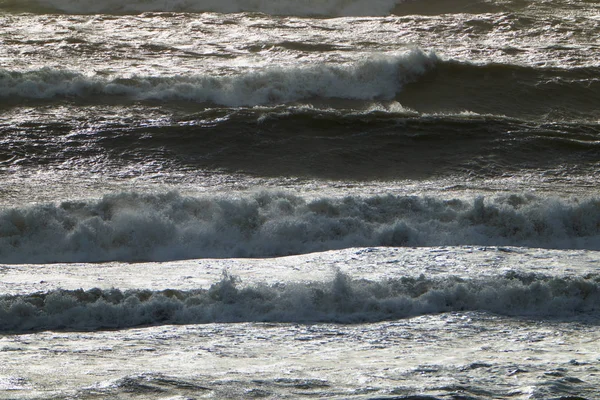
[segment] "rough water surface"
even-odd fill
[[[295,1],[129,0],[0,0],[0,399],[50,399],[334,398],[345,399],[597,399],[600,385],[600,199],[597,188],[600,159],[600,5],[594,1],[464,0],[307,0]]]

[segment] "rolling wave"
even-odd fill
[[[600,69],[595,67],[564,69],[490,63],[480,65],[452,60],[438,62],[436,66],[403,87],[396,98],[403,106],[423,112],[456,112],[466,110],[482,114],[490,114],[531,119],[571,120],[583,117],[597,122],[597,106],[600,102]]]
[[[344,102],[356,102],[359,108],[377,101],[397,101],[405,108],[424,113],[459,113],[464,111],[533,120],[578,120],[597,121],[597,105],[600,101],[600,70],[595,67],[571,69],[541,68],[494,64],[477,65],[466,62],[440,60],[434,52],[414,49],[396,54],[378,54],[347,65],[318,64],[304,67],[273,67],[226,76],[200,75],[155,77],[147,76],[118,77],[111,79],[85,75],[78,72],[48,68],[23,72],[0,69],[0,104],[12,106],[32,101],[105,104],[141,102],[180,103],[197,103],[229,107],[247,107],[296,103],[300,102],[320,104],[325,101],[332,107],[336,107],[336,98],[342,106],[348,106]]]
[[[373,105],[363,110],[302,105],[282,105],[245,108],[208,108],[199,110],[186,104],[169,109],[161,105],[109,105],[93,106],[68,104],[70,118],[64,118],[64,104],[53,104],[41,108],[17,107],[4,114],[5,121],[1,122],[0,171],[12,174],[15,169],[26,169],[39,166],[58,170],[83,168],[110,176],[135,176],[154,173],[163,175],[168,171],[223,171],[267,177],[292,176],[352,180],[474,176],[490,178],[510,174],[543,172],[547,177],[563,177],[567,174],[592,176],[597,173],[600,150],[600,123],[583,121],[539,122],[470,112],[452,113],[419,113],[393,101]],[[95,114],[99,112],[112,117],[98,120]]]
[[[124,193],[105,196],[101,199],[4,209],[0,213],[0,263],[95,262],[114,260],[133,261],[157,261],[200,258],[263,257],[280,256],[354,247],[379,246],[500,245],[508,245],[551,248],[600,249],[600,199],[570,201],[518,195],[503,196],[495,198],[456,199],[410,196],[385,196],[306,199],[284,192],[263,192],[237,197],[186,197],[174,192],[162,194]]]
[[[54,329],[79,330],[124,328],[142,325],[253,322],[294,322],[311,323],[318,322],[363,323],[454,311],[481,311],[513,316],[546,317],[571,317],[583,314],[597,317],[600,310],[600,276],[572,277],[556,277],[509,272],[501,276],[470,280],[454,277],[439,279],[406,277],[377,281],[357,280],[339,272],[330,282],[282,283],[272,285],[260,284],[240,288],[236,278],[225,273],[221,281],[214,284],[208,289],[185,291],[170,289],[160,291],[140,290],[57,290],[52,292],[0,297],[0,331],[34,331]]]
[[[80,73],[48,68],[25,72],[0,70],[0,98],[42,99],[69,98],[92,100],[96,97],[111,97],[122,98],[132,101],[150,100],[167,101],[189,101],[230,106],[249,106],[292,102],[313,98],[335,98],[365,100],[392,99],[405,83],[413,80],[433,66],[438,60],[435,54],[417,49],[395,55],[377,55],[351,65],[339,66],[324,64],[302,68],[273,68],[232,76],[145,77],[139,76],[109,80],[86,76]]]

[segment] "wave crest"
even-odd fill
[[[339,271],[331,281],[268,285],[262,284],[240,288],[236,278],[225,273],[222,280],[209,288],[186,291],[170,289],[160,291],[140,290],[121,291],[117,289],[65,290],[0,298],[0,331],[19,331],[57,329],[80,329],[123,328],[142,325],[247,322],[328,322],[357,323],[370,322],[452,311],[482,311],[514,316],[540,316],[571,317],[579,314],[598,315],[600,300],[600,277],[594,276],[561,278],[511,272],[503,276],[469,280],[453,277],[436,280],[423,277],[406,277],[381,281],[355,280]]]
[[[124,193],[106,196],[101,199],[0,210],[0,247],[1,263],[88,262],[116,260],[131,261],[162,261],[166,260],[217,257],[269,257],[355,247],[379,246],[501,245],[511,245],[550,248],[600,249],[600,199],[570,201],[517,195],[469,200],[410,196],[386,196],[307,199],[287,193],[264,192],[237,197],[186,197],[174,192],[163,194]]]
[[[397,55],[376,55],[354,64],[335,66],[324,64],[301,68],[274,68],[237,75],[225,76],[149,77],[136,76],[126,79],[121,78],[110,80],[88,76],[75,72],[45,68],[39,70],[24,72],[0,70],[0,98],[42,99],[67,98],[91,99],[97,96],[106,96],[126,99],[130,101],[150,100],[169,101],[189,101],[230,106],[249,106],[292,102],[313,98],[336,98],[361,100],[392,99],[405,83],[412,81],[435,65],[438,57],[433,53],[414,49]]]

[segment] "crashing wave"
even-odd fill
[[[149,100],[168,101],[188,101],[229,106],[251,106],[292,102],[313,98],[334,98],[364,100],[391,99],[399,92],[404,84],[412,81],[434,66],[438,59],[434,53],[415,49],[395,55],[377,55],[353,64],[335,66],[324,64],[301,68],[272,68],[238,75],[222,76],[209,76],[147,77],[139,76],[109,80],[97,77],[89,77],[76,72],[47,68],[24,72],[0,70],[0,98],[49,99],[60,98],[89,100],[99,96],[122,98],[133,101]]]
[[[0,211],[0,263],[89,262],[116,260],[131,261],[157,261],[199,258],[264,257],[298,254],[353,247],[384,246],[504,245],[550,248],[600,249],[600,200],[594,199],[569,201],[518,195],[503,196],[495,198],[453,199],[430,197],[386,195],[382,196],[306,199],[292,194],[279,192],[264,192],[235,197],[187,197],[174,192],[162,194],[123,193],[105,196],[101,199],[13,208]]]
[[[186,291],[170,289],[160,291],[140,290],[60,290],[44,293],[0,297],[0,331],[31,331],[51,329],[82,329],[123,328],[142,325],[247,322],[326,322],[359,323],[394,319],[445,312],[482,311],[514,316],[541,316],[570,317],[580,314],[596,315],[600,310],[600,280],[599,276],[573,277],[555,277],[509,272],[501,276],[469,280],[453,277],[437,279],[407,277],[380,281],[355,280],[339,271],[331,281],[279,284],[273,285],[261,284],[240,288],[235,277],[225,274],[222,280],[205,289]]]

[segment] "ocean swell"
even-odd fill
[[[198,258],[269,257],[364,246],[510,245],[549,248],[600,249],[600,199],[564,200],[520,195],[500,196],[495,198],[449,199],[430,197],[385,195],[381,196],[307,199],[284,192],[263,192],[236,197],[187,197],[174,192],[162,194],[123,193],[105,196],[101,199],[11,208],[0,211],[0,263],[92,262],[113,260],[134,261],[157,261]]]
[[[162,103],[168,105],[182,103],[198,103],[208,106],[243,107],[270,106],[296,104],[300,102],[317,106],[346,107],[350,104],[364,108],[377,102],[396,101],[406,109],[429,114],[455,114],[469,112],[530,120],[545,120],[556,118],[566,121],[597,121],[595,105],[600,101],[600,70],[596,67],[568,69],[495,64],[477,65],[469,62],[441,59],[432,51],[414,48],[396,53],[375,53],[345,64],[322,63],[303,66],[289,66],[246,69],[233,74],[223,75],[208,73],[165,76],[117,76],[110,78],[62,69],[48,68],[26,71],[0,69],[0,105],[12,106],[29,103],[33,100],[45,103],[70,103],[79,105],[102,104],[129,104],[139,102]]]

